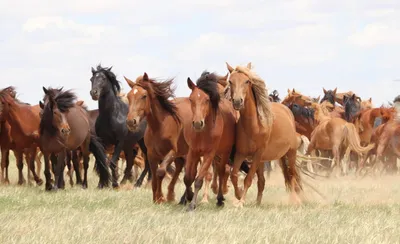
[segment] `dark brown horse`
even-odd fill
[[[8,87],[0,91],[0,102],[2,106],[2,114],[3,120],[9,124],[8,130],[9,136],[15,144],[16,158],[19,171],[19,184],[23,184],[24,180],[22,173],[23,167],[23,152],[26,148],[26,152],[28,155],[28,164],[31,171],[37,184],[41,185],[43,182],[35,172],[35,165],[34,163],[37,152],[38,143],[37,138],[37,132],[40,120],[39,115],[40,109],[38,105],[34,106],[22,103],[15,99],[16,90],[12,87]]]
[[[174,189],[180,173],[184,165],[185,160],[183,156],[187,155],[188,147],[182,134],[182,120],[190,120],[191,115],[189,102],[187,98],[180,98],[181,102],[174,101],[174,91],[172,87],[173,80],[169,80],[158,82],[148,77],[146,72],[144,75],[137,78],[135,82],[125,77],[124,77],[131,89],[128,94],[129,110],[126,121],[129,131],[135,131],[142,120],[146,118],[148,124],[144,135],[144,139],[147,149],[147,154],[151,171],[154,176],[152,182],[153,202],[160,203],[165,201],[162,191],[162,182],[165,176],[167,167],[174,161],[176,166],[174,175],[168,187],[167,201],[175,201],[175,196]]]
[[[217,75],[203,71],[202,75],[197,81],[195,85],[189,77],[187,81],[188,87],[192,90],[189,98],[192,114],[190,120],[184,122],[184,137],[189,146],[189,150],[187,155],[186,168],[184,180],[186,187],[186,195],[189,202],[190,200],[189,210],[193,210],[196,208],[198,193],[203,184],[203,181],[206,176],[215,156],[219,156],[221,160],[215,161],[219,180],[219,186],[217,198],[217,206],[223,206],[224,202],[223,190],[225,175],[225,166],[228,160],[235,141],[235,134],[236,114],[232,107],[231,103],[225,98],[221,98],[218,89]],[[198,175],[197,173],[197,166],[201,156],[204,161],[200,168]],[[193,195],[191,187],[195,180],[195,191]],[[238,170],[244,159],[244,157],[240,162]]]
[[[89,160],[89,153],[92,152],[96,159],[96,170],[100,177],[98,187],[101,188],[109,185],[109,175],[105,151],[101,144],[96,137],[91,131],[88,114],[84,107],[76,103],[76,95],[70,91],[64,91],[61,89],[43,88],[45,95],[40,105],[43,110],[40,123],[40,142],[41,150],[49,154],[52,153],[57,155],[57,166],[54,170],[55,176],[55,183],[54,188],[63,187],[63,171],[65,164],[66,154],[67,150],[73,150],[80,148],[83,154],[84,162],[84,171],[83,187],[87,188],[87,172]],[[46,165],[45,173],[46,179],[46,188],[50,187],[50,175],[48,169],[48,165]]]

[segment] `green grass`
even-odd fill
[[[308,178],[328,199],[322,199],[309,188],[304,187],[309,201],[298,207],[290,205],[283,184],[283,178],[278,168],[267,182],[262,205],[255,207],[256,181],[248,193],[248,200],[243,209],[237,209],[234,205],[233,189],[231,185],[225,207],[220,209],[215,206],[215,196],[211,192],[210,203],[206,204],[200,203],[194,213],[187,213],[185,208],[176,204],[154,205],[151,200],[151,191],[148,186],[141,189],[123,188],[116,190],[99,190],[95,188],[98,178],[90,171],[89,189],[85,190],[67,185],[66,189],[55,192],[44,192],[44,186],[16,186],[17,178],[15,163],[11,163],[10,186],[0,186],[0,243],[168,243],[386,243],[400,243],[400,176],[393,176],[375,179],[369,178],[356,180],[351,176],[339,179],[315,181]],[[177,184],[176,197],[180,196],[184,189],[182,181]],[[26,166],[23,172],[26,178]]]

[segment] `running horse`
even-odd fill
[[[124,151],[126,162],[126,166],[123,179],[122,178],[121,184],[123,184],[127,181],[133,181],[132,169],[134,160],[137,154],[137,150],[134,150],[134,146],[137,142],[144,155],[146,162],[147,160],[147,149],[143,138],[147,125],[147,121],[142,119],[137,131],[133,132],[129,131],[126,125],[126,120],[128,112],[128,105],[122,101],[118,95],[121,89],[120,83],[117,79],[115,74],[111,71],[112,67],[108,68],[98,65],[96,70],[92,66],[92,76],[90,79],[92,86],[90,93],[93,100],[98,101],[99,113],[95,123],[96,134],[102,141],[105,148],[112,146],[114,146],[113,154],[110,161],[110,165],[112,172],[112,183],[113,187],[118,187],[117,161],[120,155],[121,151]]]
[[[95,169],[100,178],[98,188],[108,187],[109,183],[109,174],[107,164],[107,159],[104,148],[91,130],[88,115],[86,110],[81,103],[76,103],[76,95],[69,90],[65,91],[59,89],[47,88],[43,87],[44,94],[43,102],[40,101],[40,106],[42,109],[39,134],[41,150],[46,153],[57,155],[57,160],[56,169],[53,169],[55,174],[55,184],[53,190],[63,186],[63,173],[67,151],[74,150],[78,148],[82,151],[84,160],[84,171],[83,187],[87,188],[87,173],[90,151],[95,156]],[[50,186],[50,178],[49,165],[45,165],[46,188]]]
[[[189,77],[187,80],[188,87],[192,90],[189,98],[192,115],[189,121],[185,121],[184,128],[184,137],[189,147],[186,162],[186,167],[184,179],[186,187],[186,197],[190,202],[188,210],[191,211],[196,208],[198,194],[203,184],[203,182],[216,155],[221,159],[214,161],[219,180],[217,199],[217,206],[223,206],[225,201],[223,194],[224,190],[225,168],[235,142],[235,134],[236,114],[229,100],[222,98],[219,93],[218,86],[217,75],[213,73],[203,72],[201,77],[197,81],[195,85]],[[203,159],[203,163],[200,167],[199,173],[197,175],[197,166],[201,156]],[[195,189],[194,194],[191,187],[194,181]],[[239,164],[238,170],[244,159],[244,157]]]
[[[280,159],[280,165],[282,169],[285,180],[286,189],[291,192],[292,199],[300,202],[298,195],[302,190],[301,180],[296,165],[296,157],[298,144],[294,118],[290,110],[284,105],[280,103],[271,103],[268,98],[268,95],[265,83],[251,68],[251,62],[247,66],[237,66],[235,69],[226,63],[228,71],[230,72],[229,82],[231,87],[231,93],[233,108],[240,111],[240,118],[236,126],[236,151],[233,168],[231,172],[231,180],[235,190],[235,196],[239,201],[238,206],[243,206],[247,192],[252,183],[253,176],[257,173],[258,185],[257,204],[261,203],[263,191],[265,186],[264,167],[264,161],[268,161]],[[238,172],[241,162],[247,157],[251,157],[253,162],[248,173],[245,178],[243,191],[238,188]]]
[[[148,77],[147,72],[143,75],[138,77],[135,82],[125,77],[125,79],[131,89],[127,95],[129,103],[129,111],[126,120],[126,124],[130,132],[135,132],[139,127],[139,125],[145,118],[148,122],[144,135],[144,141],[147,147],[147,155],[153,177],[152,181],[153,201],[158,204],[165,201],[162,191],[162,182],[165,176],[167,167],[174,161],[176,166],[176,169],[168,188],[167,200],[170,202],[175,200],[175,196],[174,189],[185,162],[184,156],[187,154],[188,148],[182,133],[182,120],[190,120],[191,115],[190,108],[190,104],[187,98],[174,99],[174,90],[172,87],[173,79],[159,82]],[[160,168],[158,166],[161,161]]]
[[[9,137],[13,141],[15,148],[17,164],[19,172],[19,179],[18,184],[23,184],[25,180],[22,173],[23,167],[23,150],[28,154],[28,166],[32,173],[37,184],[42,186],[43,182],[35,171],[35,165],[34,163],[37,152],[38,143],[37,136],[37,131],[39,127],[39,123],[40,119],[39,115],[40,109],[38,105],[32,106],[31,105],[19,102],[15,97],[16,92],[14,87],[8,87],[0,91],[0,102],[2,109],[1,116],[5,122],[9,125],[8,129]],[[4,128],[4,132],[6,132]]]

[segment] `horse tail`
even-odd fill
[[[298,149],[301,153],[305,155],[307,151],[308,147],[310,143],[310,140],[304,135],[300,135],[301,143]]]
[[[108,170],[107,161],[107,157],[105,151],[105,149],[97,137],[97,136],[92,133],[90,139],[89,149],[92,154],[93,154],[96,160],[95,161],[95,167],[96,172],[100,179],[99,183],[99,187],[103,186],[107,186],[108,187],[110,183],[110,174]]]
[[[229,158],[229,163],[232,167],[233,166],[235,153],[236,153],[236,147],[235,143],[232,147],[232,148]],[[250,168],[247,161],[243,161],[240,167],[240,171],[241,171],[246,174],[248,174]]]
[[[355,152],[364,154],[367,153],[375,147],[375,143],[371,143],[365,147],[361,146],[360,138],[354,124],[350,123],[346,123],[344,129],[347,141],[352,151],[356,151]]]

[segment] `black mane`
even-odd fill
[[[272,99],[273,102],[279,102],[282,100],[279,98],[279,94],[277,90],[272,90],[274,91],[270,94],[269,95]]]
[[[393,101],[393,103],[400,102],[400,95],[399,95],[395,97]]]
[[[343,100],[345,112],[345,118],[347,122],[352,122],[356,115],[357,115],[361,108],[361,104],[360,103],[355,95],[350,96],[344,95]]]
[[[324,96],[321,100],[320,103],[322,103],[327,100],[328,101],[333,105],[335,106],[335,102],[336,100],[334,92],[332,90],[328,90]]]
[[[315,113],[314,109],[301,106],[297,104],[293,104],[289,106],[294,116],[301,116],[306,118],[310,118],[314,120],[314,113]]]
[[[196,82],[196,86],[203,91],[209,96],[212,108],[215,114],[218,110],[219,103],[221,100],[221,98],[219,93],[217,83],[218,85],[218,77],[215,73],[211,73],[207,71],[203,71],[203,72],[200,77]]]
[[[57,129],[53,125],[53,107],[54,105],[59,109],[61,113],[65,113],[72,107],[75,105],[77,97],[71,90],[63,91],[60,89],[47,88],[47,95],[46,93],[42,101],[48,101],[44,106],[42,117],[40,123],[40,134],[43,135],[44,131],[48,132],[52,137],[57,133]]]
[[[102,73],[107,77],[111,84],[114,92],[114,94],[118,94],[120,92],[121,88],[120,83],[117,79],[116,76],[111,70],[112,67],[103,67],[99,64],[96,69],[98,69],[93,73],[93,77],[96,73]]]

